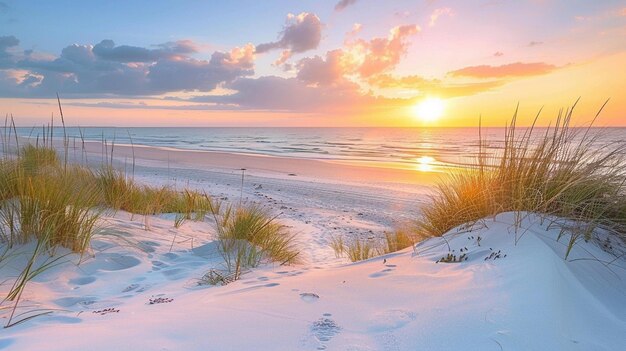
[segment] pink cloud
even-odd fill
[[[454,16],[454,13],[452,9],[448,7],[444,7],[446,8],[438,8],[434,10],[430,17],[429,27],[433,27],[434,26],[439,18],[440,17],[444,15],[450,16]]]
[[[345,55],[344,59],[347,65],[352,67],[363,77],[367,77],[387,71],[394,68],[399,62],[401,58],[406,52],[409,44],[408,38],[422,30],[418,25],[403,25],[391,29],[389,34],[386,38],[380,37],[374,38],[368,41],[360,39],[348,44],[348,46],[345,50]]]
[[[342,62],[342,57],[343,53],[340,49],[327,52],[325,60],[321,56],[317,56],[310,58],[305,58],[299,61],[297,65],[298,71],[297,78],[309,84],[328,85],[342,81],[346,70]]]

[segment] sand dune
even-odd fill
[[[525,219],[520,230],[515,232],[513,214],[503,214],[474,227],[471,231],[456,229],[440,238],[425,241],[415,248],[354,264],[328,266],[310,265],[286,267],[269,265],[244,275],[241,280],[222,287],[210,287],[196,284],[205,271],[220,264],[207,223],[186,223],[170,251],[174,232],[168,219],[153,218],[151,232],[144,231],[140,223],[128,220],[128,214],[122,213],[110,219],[111,229],[136,244],[132,249],[113,245],[104,234],[94,242],[94,255],[77,267],[74,263],[78,257],[70,256],[67,263],[46,272],[30,285],[20,311],[37,308],[56,311],[3,331],[0,345],[12,350],[113,350],[407,350],[414,349],[437,350],[617,350],[626,346],[626,306],[623,302],[626,290],[626,265],[594,241],[577,245],[567,261],[563,259],[565,244],[556,240],[559,232],[532,215]],[[462,250],[468,259],[458,263],[436,263],[448,250],[448,245],[457,253]]]

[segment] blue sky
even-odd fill
[[[230,112],[245,124],[246,116],[275,115],[280,126],[284,112],[306,116],[297,123],[334,125],[340,115],[345,125],[412,124],[410,108],[423,99],[435,97],[446,101],[451,115],[448,125],[464,120],[458,111],[476,111],[490,96],[493,102],[483,110],[501,112],[495,101],[509,104],[525,97],[531,107],[541,105],[541,97],[557,96],[546,103],[563,104],[586,94],[594,105],[602,96],[614,97],[619,86],[614,71],[626,49],[626,6],[623,1],[545,0],[508,1],[504,0],[455,1],[438,0],[390,1],[370,0],[330,1],[0,1],[0,96],[8,110],[26,115],[29,122],[45,118],[44,109],[57,92],[82,114],[92,114],[96,119],[125,110],[140,124],[147,113],[164,119],[174,111],[194,113],[193,123],[219,124],[218,113]],[[606,86],[601,92],[570,87],[560,92],[554,91],[557,79],[573,80],[585,76],[585,70],[601,76],[591,85]],[[534,97],[516,88],[534,80],[542,87]],[[626,111],[626,103],[621,102],[610,112],[615,120]]]

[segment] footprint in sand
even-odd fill
[[[389,273],[395,270],[392,268],[387,268],[380,271],[369,275],[370,278],[377,278],[385,276],[391,274]]]
[[[83,264],[81,269],[88,274],[92,274],[101,271],[118,271],[128,269],[138,265],[142,262],[138,258],[131,256],[114,253],[101,253],[96,259]]]
[[[171,260],[175,260],[179,258],[179,255],[175,253],[171,252],[169,252],[161,255],[164,259]]]
[[[93,310],[112,307],[120,304],[119,301],[109,300],[98,300],[98,298],[93,296],[74,296],[72,297],[66,297],[53,300],[54,303],[61,307],[69,309],[70,308],[78,308],[84,310]]]
[[[301,293],[300,296],[301,300],[302,300],[309,303],[317,301],[320,298],[319,295],[318,295],[314,293]]]
[[[57,299],[52,301],[56,304],[61,307],[68,308],[79,304],[83,306],[87,306],[93,304],[96,300],[96,296],[85,296],[81,297],[76,295],[75,297],[66,297]]]
[[[86,285],[94,282],[95,280],[96,282],[96,278],[92,276],[85,276],[87,277],[82,277],[74,278],[69,280],[68,283],[72,285]]]
[[[317,349],[320,350],[325,350],[327,345],[324,345],[340,332],[341,328],[335,321],[327,317],[322,317],[311,324],[310,329],[313,336],[320,344]]]
[[[151,253],[155,252],[157,247],[161,246],[159,243],[151,241],[140,241],[138,246],[143,252],[147,253]]]
[[[186,275],[187,270],[182,268],[170,268],[172,269],[163,270],[161,273],[169,280],[175,280],[184,278]]]
[[[401,328],[416,319],[417,315],[413,312],[400,309],[392,309],[377,313],[370,318],[368,329],[369,331],[377,333],[380,332],[386,332]]]
[[[152,266],[153,271],[157,271],[162,270],[160,269],[170,266],[165,263],[160,261],[151,261],[153,268]]]

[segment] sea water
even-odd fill
[[[83,139],[87,141],[106,141],[110,144],[129,144],[184,149],[265,155],[350,162],[363,162],[376,166],[407,168],[418,168],[438,166],[462,167],[475,161],[480,149],[478,140],[483,140],[483,151],[496,156],[504,144],[504,136],[506,132],[504,128],[484,128],[480,131],[476,128],[288,128],[160,127],[91,127],[85,128],[69,127],[64,129],[54,127],[53,136],[59,138],[66,135],[75,143]],[[603,133],[597,144],[598,148],[608,142],[620,143],[626,141],[626,128],[593,128],[590,133]],[[50,131],[39,128],[31,128],[21,127],[16,129],[20,136],[38,138]],[[541,137],[545,132],[545,128],[536,128],[532,134]],[[520,127],[516,132],[518,136],[522,135],[526,130]],[[580,135],[586,130],[580,130]]]

